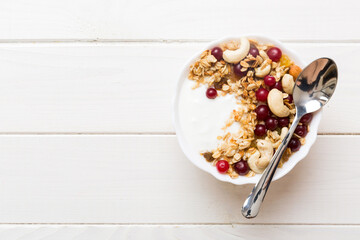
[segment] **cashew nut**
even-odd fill
[[[290,111],[288,107],[284,105],[282,92],[275,88],[269,92],[267,100],[268,102],[269,107],[272,113],[279,117],[287,117],[290,113]]]
[[[256,173],[262,173],[261,169],[260,169],[257,167],[257,163],[260,157],[260,153],[257,149],[248,159],[247,161],[250,168],[250,169]]]
[[[261,140],[257,140],[257,144],[258,152],[257,150],[249,157],[248,162],[250,169],[256,173],[262,173],[264,170],[268,165],[273,155],[273,149],[271,141],[259,139]]]
[[[269,59],[265,60],[260,66],[261,67],[256,68],[255,71],[255,76],[260,77],[260,78],[264,77],[270,73],[271,69],[271,62],[273,62]]]
[[[226,62],[231,63],[237,63],[241,61],[242,59],[246,57],[249,52],[250,48],[250,43],[248,39],[243,37],[243,38],[240,39],[240,48],[236,50],[227,50],[223,52],[223,57]]]
[[[281,129],[280,138],[277,142],[273,143],[273,148],[278,148],[282,141],[285,137],[288,131],[288,128],[286,127],[284,127]]]
[[[285,92],[289,94],[292,94],[294,86],[295,85],[293,76],[289,74],[285,74],[282,79],[282,87]]]
[[[283,127],[281,130],[280,137],[281,142],[285,137],[288,132],[289,129],[287,127]]]

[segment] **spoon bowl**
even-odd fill
[[[337,67],[335,63],[332,59],[326,58],[321,58],[314,61],[305,68],[301,73],[296,80],[295,85],[293,91],[293,100],[295,104],[297,112],[297,115],[301,115],[304,110],[307,114],[318,110],[327,103],[332,96],[335,90],[337,82]]]
[[[301,118],[306,114],[314,112],[323,107],[331,98],[336,88],[338,75],[337,71],[337,67],[334,61],[328,58],[320,58],[309,64],[300,74],[296,79],[293,91],[293,99],[296,110],[296,114],[292,124],[282,142],[273,156],[268,166],[248,197],[247,197],[242,208],[242,213],[245,218],[253,218],[257,216],[261,206],[281,158]]]

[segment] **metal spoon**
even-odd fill
[[[243,216],[247,218],[253,218],[257,216],[270,184],[282,156],[302,116],[316,111],[323,107],[329,100],[335,91],[338,76],[337,67],[334,61],[328,58],[321,58],[314,61],[305,68],[300,74],[296,80],[293,92],[293,100],[295,104],[296,114],[292,124],[287,134],[275,153],[272,158],[268,166],[264,172],[261,178],[245,201],[242,210]]]

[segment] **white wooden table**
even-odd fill
[[[285,239],[358,239],[360,232],[360,159],[358,151],[360,146],[359,104],[360,78],[359,68],[360,44],[360,2],[353,0],[331,1],[304,0],[300,1],[276,0],[241,1],[185,0],[180,1],[158,0],[50,0],[2,0],[0,4],[0,240],[111,239]],[[298,51],[307,62],[322,56],[332,57],[339,65],[339,83],[335,96],[325,108],[317,141],[310,153],[290,174],[273,184],[260,214],[255,220],[245,220],[240,213],[241,205],[252,186],[237,186],[220,182],[193,166],[184,156],[177,143],[171,119],[171,101],[178,72],[185,61],[206,42],[231,34],[240,34],[250,32],[264,34],[281,40],[288,46]]]

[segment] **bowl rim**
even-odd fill
[[[256,34],[242,34],[244,35],[232,36],[228,36],[209,42],[205,43],[201,50],[188,59],[179,73],[175,88],[175,94],[172,101],[173,110],[172,117],[177,139],[181,149],[187,158],[196,166],[202,170],[210,174],[220,181],[227,182],[237,185],[240,185],[257,183],[261,175],[262,174],[257,174],[253,177],[239,177],[235,179],[230,178],[227,174],[222,174],[217,171],[215,167],[202,159],[202,163],[198,161],[201,156],[197,153],[198,157],[195,157],[194,153],[194,149],[188,146],[183,134],[179,120],[179,113],[178,108],[180,96],[180,91],[184,81],[187,79],[188,70],[190,65],[200,56],[203,51],[210,49],[221,43],[228,41],[245,37],[273,44],[278,47],[289,56],[298,65],[303,68],[305,66],[305,62],[301,59],[295,51],[285,46],[279,41],[270,37]],[[322,114],[322,110],[313,113],[313,118],[310,124],[310,130],[306,137],[306,144],[303,145],[299,151],[292,154],[289,160],[285,163],[281,169],[277,170],[272,181],[275,181],[283,177],[291,171],[296,165],[298,163],[305,158],[313,144],[315,143],[317,136],[318,129]]]

